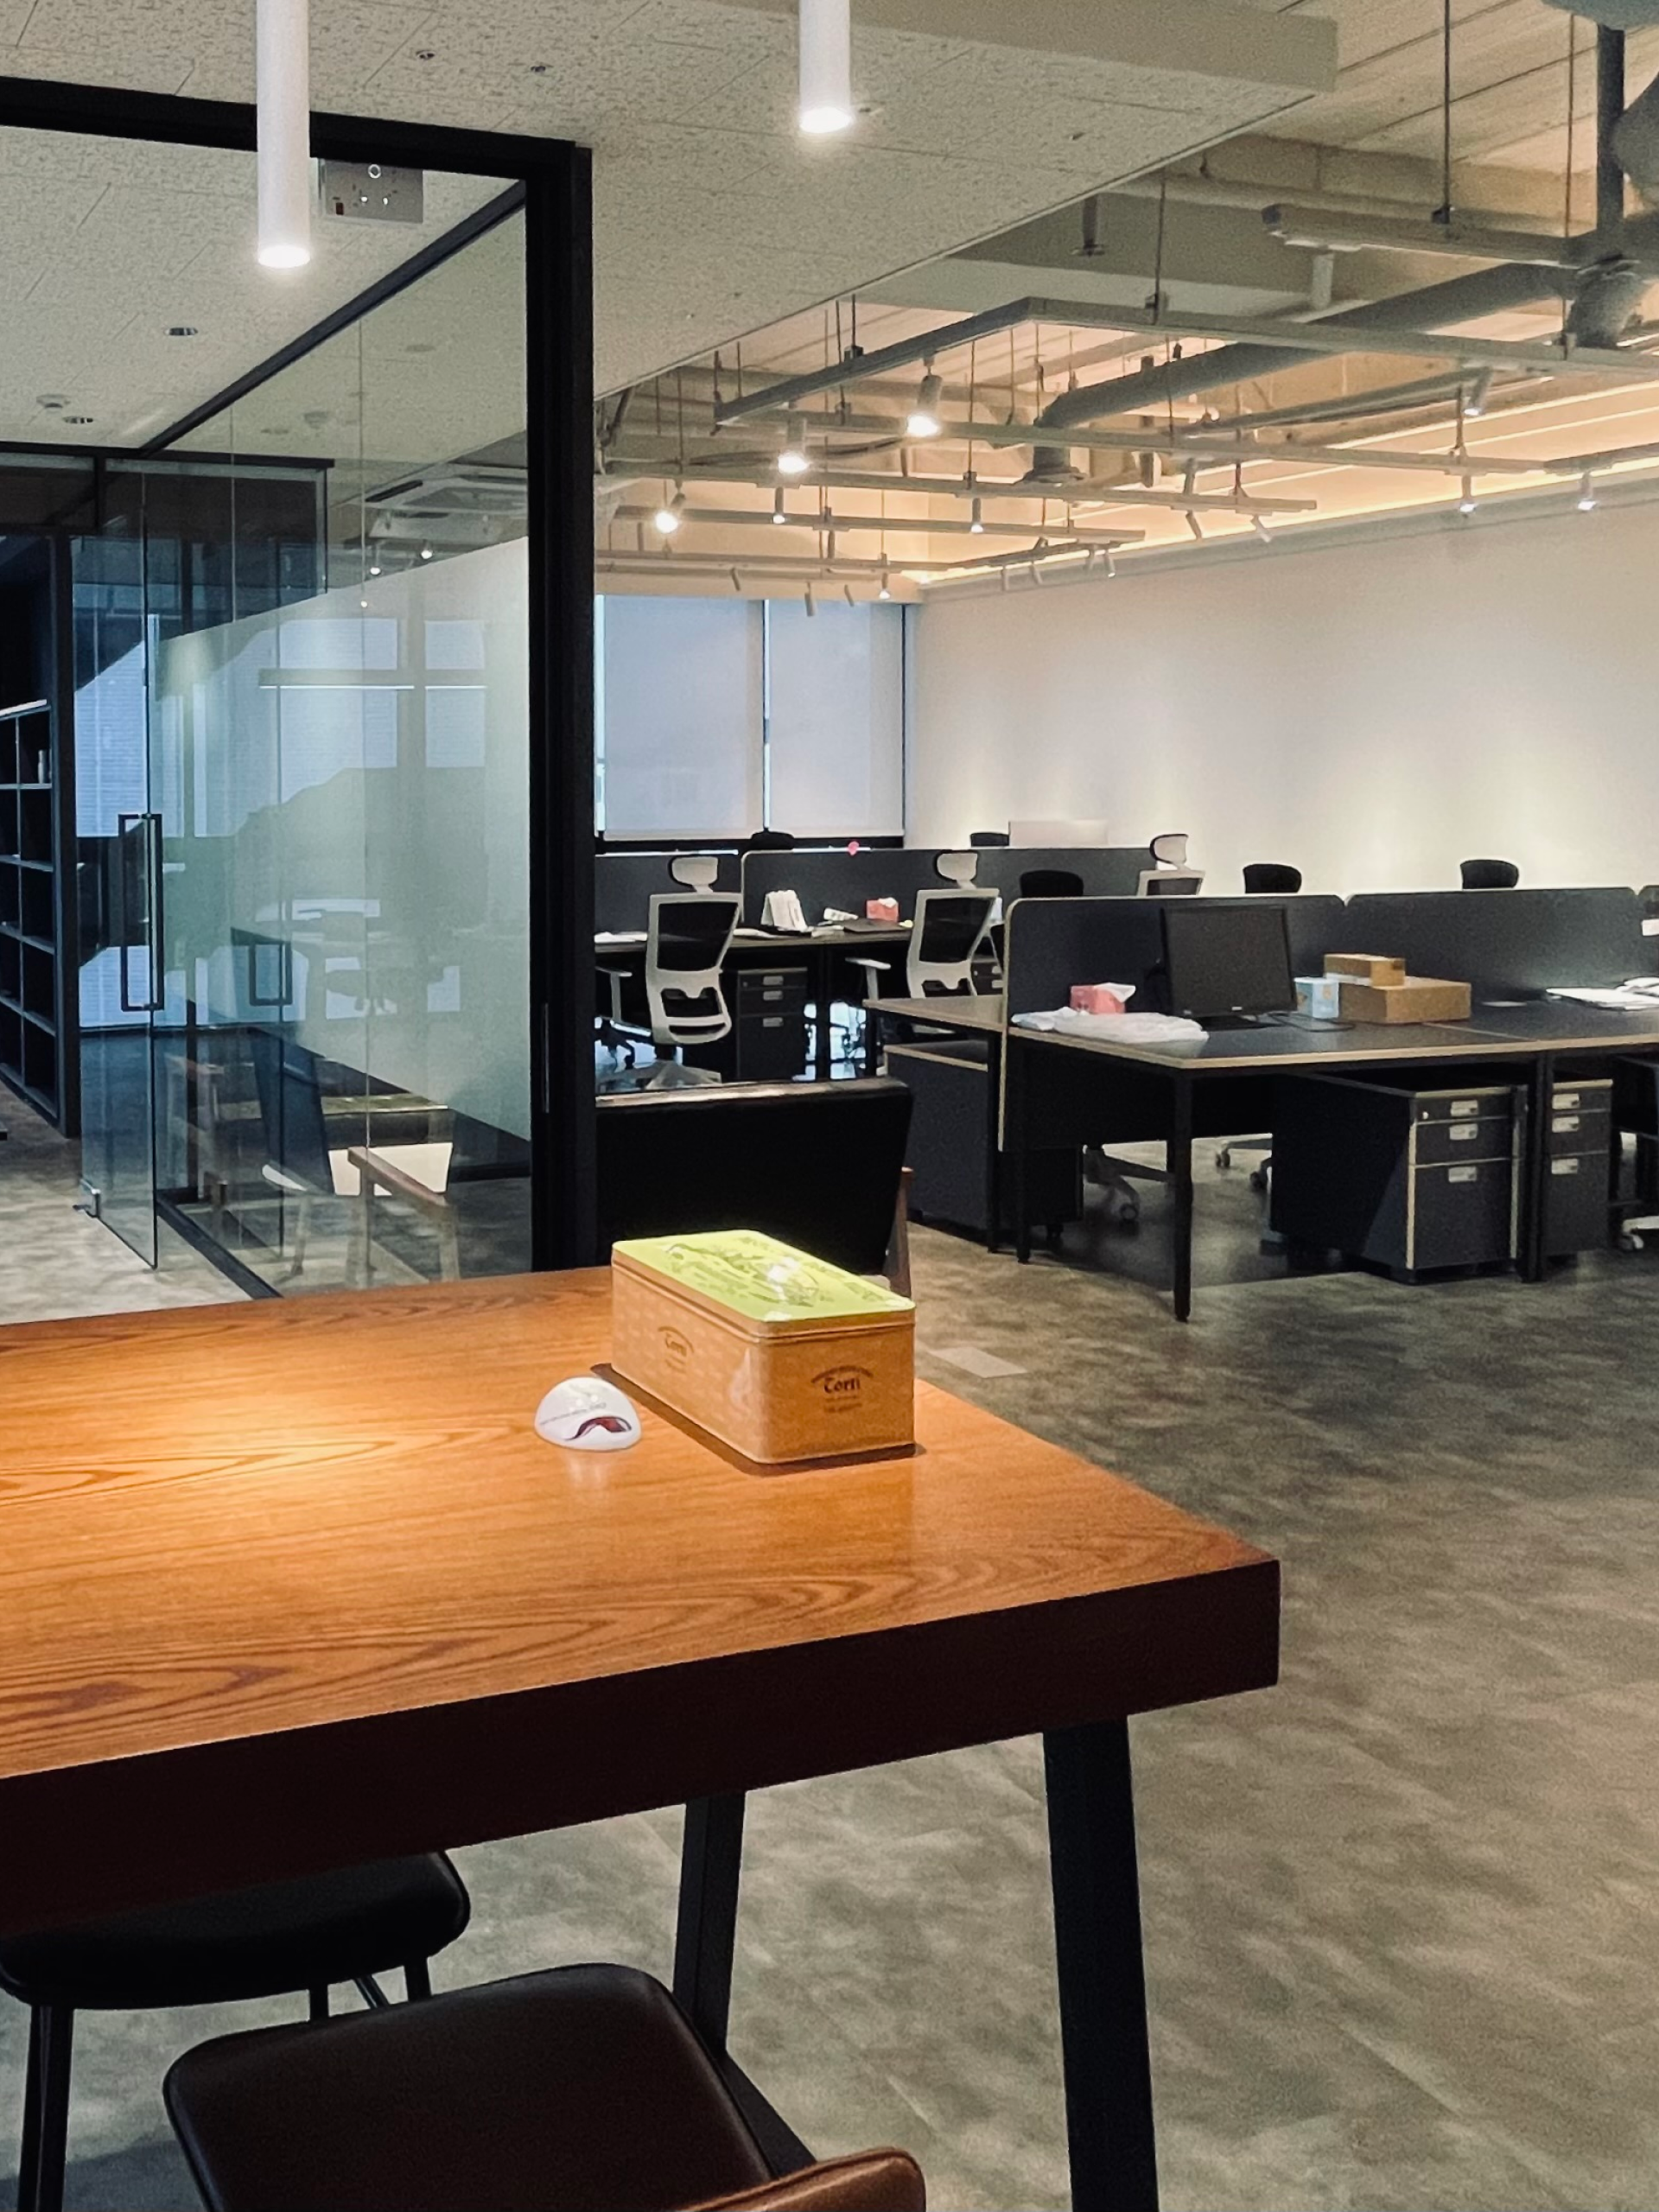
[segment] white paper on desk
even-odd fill
[[[767,893],[763,906],[763,921],[771,930],[804,933],[808,927],[798,894],[791,888]]]
[[[645,942],[646,931],[600,931],[595,933],[594,942],[599,944],[639,944]]]
[[[1013,1017],[1013,1025],[1041,1032],[1130,1044],[1203,1040],[1207,1033],[1199,1024],[1187,1018],[1149,1013],[1098,1015],[1067,1007],[1050,1011],[1022,1014]]]
[[[1613,988],[1583,987],[1554,988],[1547,994],[1549,998],[1580,1003],[1609,1009],[1648,1012],[1659,1011],[1659,976],[1630,979],[1624,986]]]

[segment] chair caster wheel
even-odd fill
[[[1618,1249],[1630,1253],[1640,1252],[1645,1249],[1646,1239],[1642,1233],[1634,1231],[1623,1231],[1618,1237]]]
[[[1264,1167],[1252,1171],[1249,1179],[1249,1187],[1258,1194],[1266,1195],[1270,1188],[1270,1175],[1268,1170]]]
[[[1224,1172],[1230,1169],[1232,1164],[1232,1154],[1230,1148],[1223,1147],[1217,1151],[1215,1156],[1215,1164],[1217,1169]]]
[[[1104,1209],[1107,1220],[1115,1224],[1127,1226],[1137,1224],[1140,1217],[1140,1202],[1132,1195],[1112,1193],[1108,1196]]]

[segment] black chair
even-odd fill
[[[1044,868],[1024,871],[1020,877],[1020,895],[1023,898],[1077,898],[1083,895],[1084,883],[1081,875],[1073,871]]]
[[[883,2150],[782,2173],[766,2154],[705,2046],[668,1991],[650,1976],[623,1966],[571,1966],[448,1994],[416,2007],[341,2019],[315,2029],[274,2029],[218,2038],[184,2055],[165,2077],[167,2109],[209,2212],[925,2212],[925,2183],[906,2152]]]
[[[375,1976],[401,1967],[410,1999],[430,1996],[429,1961],[463,1933],[471,1910],[467,1891],[447,1858],[426,1854],[131,1912],[93,1923],[0,1941],[0,1986],[30,2009],[17,2204],[21,2212],[59,2212],[62,2204],[74,2018],[78,2012],[152,2010],[308,1993],[313,2020],[327,2017],[330,1986],[353,1983],[377,2009],[388,2004]]]
[[[596,1106],[597,1187],[601,1259],[618,1240],[736,1228],[760,1230],[859,1274],[884,1272],[893,1241],[912,1109],[911,1092],[901,1082],[874,1078],[823,1084],[784,1084],[606,1096]]]
[[[1514,862],[1491,858],[1465,860],[1460,863],[1461,887],[1465,889],[1505,889],[1517,887],[1521,871]]]
[[[1304,880],[1302,871],[1290,865],[1270,863],[1247,864],[1243,870],[1243,888],[1247,895],[1294,895],[1300,892]]]
[[[1009,832],[979,831],[969,834],[969,845],[975,849],[988,849],[1007,848],[1012,843]]]
[[[796,841],[792,835],[777,830],[765,830],[753,834],[739,848],[741,852],[784,851],[795,849]]]

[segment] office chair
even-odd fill
[[[796,841],[791,834],[772,830],[764,830],[754,833],[743,842],[739,850],[745,852],[785,851],[795,849]]]
[[[936,874],[942,881],[960,889],[967,889],[975,883],[979,868],[979,855],[977,850],[943,852],[937,855],[934,863]]]
[[[906,966],[907,994],[915,999],[940,993],[974,992],[973,962],[988,938],[998,894],[992,892],[925,890],[918,893]]]
[[[688,889],[700,893],[712,891],[719,873],[719,856],[715,855],[680,855],[670,861],[669,872],[672,880]]]
[[[445,1994],[424,2003],[298,2030],[276,2029],[217,2038],[184,2054],[167,2074],[163,2092],[169,2117],[208,2212],[500,2212],[507,2205],[562,2212],[633,2207],[755,2212],[925,2212],[925,2182],[902,2151],[874,2151],[781,2173],[760,2146],[726,2079],[686,2014],[659,1981],[632,1967],[573,1964]]]
[[[1023,872],[1020,878],[1020,897],[1050,899],[1082,897],[1084,882],[1081,875],[1073,871],[1059,869],[1034,869]]]
[[[676,1052],[683,1046],[713,1044],[730,1033],[733,1025],[722,989],[721,971],[741,912],[740,895],[700,891],[684,894],[655,894],[650,899],[645,971],[645,1019],[629,1019],[624,1010],[623,988],[632,979],[626,969],[604,969],[611,991],[610,1022],[619,1035],[646,1037],[659,1053],[670,1055],[647,1079],[648,1084],[664,1084]]]
[[[151,2011],[308,1993],[313,2021],[327,2018],[331,1986],[353,1983],[377,2010],[389,2003],[375,1976],[400,1967],[410,1999],[430,1997],[429,1960],[462,1934],[471,1910],[467,1891],[448,1859],[433,1853],[131,1912],[97,1923],[0,1941],[0,1986],[30,2010],[17,2202],[21,2212],[59,2212],[62,2205],[74,2020],[79,2011]]]
[[[1246,864],[1243,871],[1243,889],[1247,895],[1294,895],[1301,891],[1304,879],[1301,870],[1292,866],[1271,863]]]
[[[969,845],[977,849],[1007,848],[1011,842],[1010,834],[1006,831],[979,831],[969,834]]]
[[[1463,861],[1460,864],[1461,887],[1465,889],[1503,889],[1517,887],[1520,871],[1516,864],[1503,860],[1484,858]]]
[[[1149,849],[1152,858],[1157,868],[1181,869],[1186,868],[1189,833],[1162,833],[1151,839]]]

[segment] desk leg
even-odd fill
[[[731,2056],[727,2046],[746,1798],[739,1793],[693,1802],[686,1808],[673,1979],[673,1996],[696,2028],[775,2174],[783,2175],[814,2164],[812,2154]]]
[[[835,956],[828,947],[820,947],[815,1001],[814,1074],[817,1081],[829,1081],[832,1075],[832,999],[836,963]]]
[[[1193,1179],[1192,1170],[1193,1086],[1191,1078],[1179,1075],[1173,1077],[1173,1114],[1166,1159],[1173,1199],[1173,1303],[1175,1317],[1185,1323],[1190,1317],[1192,1301]]]
[[[1540,1281],[1547,1271],[1544,1252],[1549,1163],[1549,1142],[1556,1064],[1552,1055],[1543,1054],[1531,1065],[1528,1082],[1526,1150],[1523,1164],[1524,1205],[1521,1243],[1521,1272],[1523,1281]]]
[[[999,1040],[994,1037],[988,1040],[987,1068],[987,1221],[985,1248],[988,1253],[996,1254],[1001,1246],[1005,1182],[1001,1139],[1000,1112],[1001,1079]]]
[[[1081,2212],[1157,2212],[1158,2186],[1128,1723],[1112,1720],[1052,1732],[1045,1737],[1046,1776],[1072,2207]]]
[[[1004,1087],[1006,1100],[1007,1164],[1010,1174],[1015,1255],[1021,1264],[1030,1260],[1029,1182],[1027,1154],[1025,1097],[1025,1060],[1022,1053],[1013,1049],[1011,1038],[1004,1043]],[[994,1171],[988,1178],[988,1187],[1001,1205],[1000,1175]]]

